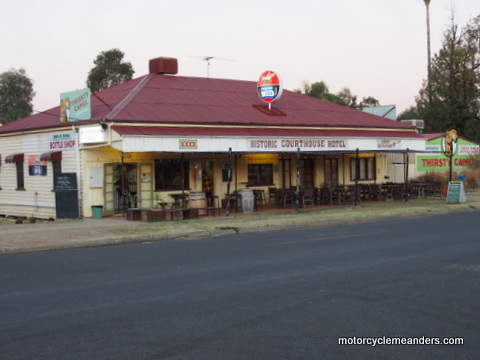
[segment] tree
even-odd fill
[[[33,110],[32,100],[35,94],[33,90],[33,83],[26,74],[25,70],[21,68],[18,70],[12,69],[9,71],[0,74],[0,122],[4,124],[30,115]]]
[[[410,107],[397,116],[397,121],[413,119],[420,119],[420,115],[418,113],[418,109],[414,106],[412,106]]]
[[[316,82],[311,85],[306,84],[304,88],[305,90],[305,95],[313,97],[320,99],[324,99],[329,92],[329,89],[325,82],[321,81],[322,82]]]
[[[357,100],[357,96],[352,94],[349,88],[345,87],[344,87],[336,94],[338,98],[342,101],[342,105],[347,106],[351,108],[358,108],[358,106],[356,102]]]
[[[379,102],[377,99],[370,96],[365,98],[363,98],[359,105],[359,108],[362,109],[366,107],[371,107],[380,106]]]
[[[372,106],[378,106],[379,104],[378,100],[370,96],[366,98],[364,98],[360,104],[357,104],[357,95],[353,95],[351,91],[348,87],[344,87],[336,94],[329,93],[329,89],[325,82],[321,81],[322,82],[316,82],[310,85],[308,82],[304,82],[303,89],[294,89],[295,92],[320,99],[334,103],[352,108],[361,110],[365,107]]]
[[[426,121],[425,132],[442,132],[454,128],[460,134],[475,140],[480,139],[479,99],[480,91],[479,85],[480,75],[480,59],[478,46],[480,38],[480,15],[463,32],[459,30],[452,18],[451,27],[445,32],[442,47],[432,60],[430,79],[424,82],[423,86],[416,98],[417,106],[420,117]]]
[[[132,65],[128,62],[123,62],[124,53],[118,49],[112,49],[112,50],[101,52],[94,61],[95,66],[90,70],[87,81],[87,85],[93,93],[127,81],[132,79],[134,72]]]
[[[322,82],[316,82],[310,85],[308,82],[305,82],[303,86],[303,91],[297,88],[295,91],[302,94],[319,99],[331,102],[342,105],[345,105],[340,98],[336,95],[329,93],[329,89],[325,82],[321,81]]]

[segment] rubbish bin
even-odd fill
[[[101,205],[96,205],[92,206],[92,214],[93,218],[102,218],[103,214],[103,206]]]
[[[245,213],[249,213],[253,212],[254,208],[254,197],[253,190],[251,189],[242,189],[237,192],[240,197],[242,212]]]

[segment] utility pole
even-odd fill
[[[430,89],[431,73],[431,54],[430,33],[430,20],[429,9],[430,1],[432,0],[423,0],[425,4],[426,8],[426,13],[427,35],[427,50],[428,62],[427,67],[428,65],[427,74],[427,88],[429,101],[431,104],[431,93]]]

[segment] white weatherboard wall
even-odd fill
[[[56,217],[55,202],[55,193],[53,190],[53,168],[51,162],[47,162],[47,176],[29,176],[29,157],[33,155],[38,156],[44,153],[52,151],[50,148],[51,133],[64,133],[62,132],[44,132],[35,134],[6,136],[0,138],[0,153],[2,156],[2,163],[0,167],[0,215],[7,217],[12,216],[42,218],[47,219]],[[24,172],[24,190],[17,190],[17,179],[16,164],[9,163],[5,163],[5,158],[9,155],[24,154],[23,170]],[[76,172],[76,154],[75,150],[70,150],[66,151],[62,151],[62,172]]]

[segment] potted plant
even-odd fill
[[[138,197],[136,193],[132,193],[128,191],[125,191],[124,194],[126,196],[127,200],[127,220],[129,220],[136,221],[141,220],[141,213],[140,209],[137,208],[137,203]]]
[[[138,197],[136,193],[132,193],[128,191],[125,191],[124,193],[127,199],[127,208],[137,208],[137,203]]]

